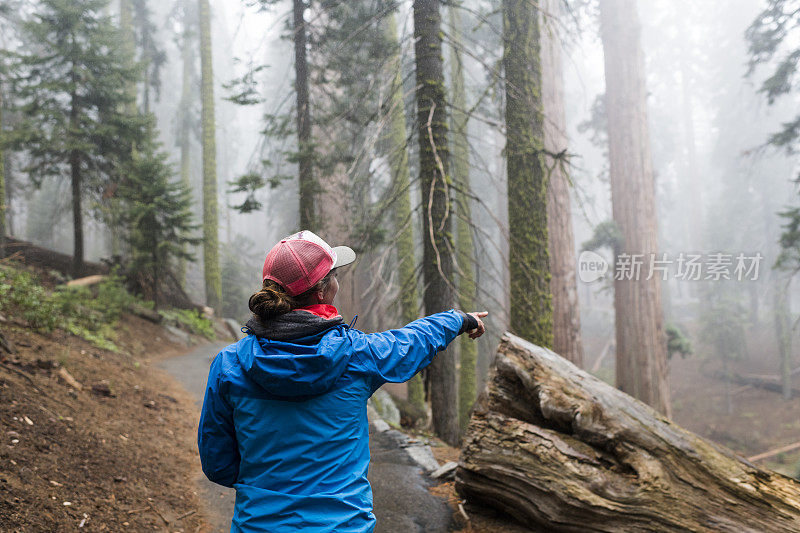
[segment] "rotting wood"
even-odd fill
[[[490,506],[512,515],[528,527],[551,531],[650,531],[784,532],[800,530],[800,482],[777,473],[763,470],[725,448],[700,437],[676,425],[651,408],[581,370],[559,356],[507,333],[501,341],[488,384],[476,403],[467,432],[456,475],[456,489],[469,503]]]

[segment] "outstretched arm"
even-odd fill
[[[386,382],[405,382],[430,363],[437,352],[445,349],[458,334],[470,331],[470,338],[478,338],[485,330],[481,317],[487,313],[473,313],[467,314],[455,309],[425,317],[414,321],[402,328],[371,334],[356,332],[351,336],[355,352],[373,375],[374,389]]]

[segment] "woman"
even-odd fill
[[[468,313],[452,310],[421,318],[400,329],[367,335],[345,324],[333,304],[338,288],[336,269],[355,261],[355,253],[348,247],[332,247],[310,231],[302,231],[278,242],[268,253],[263,270],[263,288],[250,298],[249,306],[254,316],[246,325],[247,337],[220,352],[211,365],[197,439],[204,473],[212,481],[237,490],[231,532],[335,531],[340,532],[369,532],[375,527],[371,489],[367,479],[369,457],[366,401],[385,382],[405,382],[423,368],[460,333],[468,332],[473,339],[484,334],[483,313]]]

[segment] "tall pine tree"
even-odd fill
[[[393,187],[393,224],[397,231],[394,238],[400,289],[399,298],[401,318],[405,324],[419,318],[419,296],[417,286],[410,190],[410,171],[408,161],[408,153],[405,108],[404,104],[399,41],[394,13],[388,16],[386,23],[387,40],[394,45],[394,56],[392,60],[394,71],[388,114],[387,148]],[[425,402],[424,385],[421,375],[417,374],[408,383],[408,398],[416,407],[423,408]]]
[[[547,194],[548,178],[544,157],[544,117],[542,104],[541,39],[539,19],[539,2],[526,0],[503,0],[503,28],[504,48],[503,63],[505,71],[507,145],[508,205],[510,249],[509,260],[511,290],[510,299],[512,331],[538,345],[550,348],[553,343],[553,316],[550,286],[547,216]]]
[[[211,17],[209,0],[198,0],[201,70],[202,130],[203,174],[203,239],[206,300],[209,306],[218,309],[222,303],[221,284],[221,276],[219,258],[217,191],[215,122],[211,32]]]
[[[13,57],[14,86],[20,114],[24,119],[12,130],[11,141],[16,148],[25,151],[30,158],[26,169],[35,184],[52,177],[71,180],[74,245],[72,270],[74,275],[81,275],[84,260],[83,197],[85,193],[100,191],[108,177],[114,174],[119,165],[130,157],[132,147],[143,134],[143,118],[128,112],[131,97],[124,89],[139,78],[130,57],[121,49],[119,32],[103,14],[106,4],[105,0],[41,0],[32,19],[24,24],[23,30],[31,45],[26,52]]]
[[[298,140],[298,152],[297,156],[299,176],[300,214],[300,228],[313,230],[317,229],[316,212],[316,187],[314,179],[314,147],[312,139],[309,90],[309,73],[307,55],[307,41],[305,15],[306,9],[305,0],[293,0],[293,30],[295,58],[295,85],[296,107],[296,121]]]
[[[611,188],[613,218],[623,236],[618,252],[625,254],[641,254],[646,258],[658,251],[654,176],[647,119],[646,88],[640,24],[635,0],[600,0],[601,34],[604,52]],[[667,415],[670,411],[666,345],[661,298],[661,283],[658,277],[634,279],[624,276],[614,276],[617,387]]]
[[[452,230],[450,159],[448,143],[447,105],[443,71],[441,2],[437,0],[415,0],[413,4],[416,73],[417,131],[419,146],[421,197],[423,212],[423,272],[425,288],[423,297],[426,313],[431,314],[452,308],[455,302],[454,271],[454,252]],[[427,375],[432,411],[433,428],[437,435],[452,446],[457,442],[459,437],[457,391],[457,377],[455,355],[451,348],[438,354],[428,368]]]
[[[543,0],[541,49],[542,73],[542,106],[546,119],[544,125],[544,145],[546,149],[545,163],[549,173],[548,186],[548,232],[552,303],[553,309],[553,350],[581,368],[583,361],[583,349],[580,332],[580,314],[577,287],[571,205],[569,168],[562,66],[562,34],[559,27],[563,21],[561,0]]]
[[[476,289],[475,280],[475,252],[473,243],[470,198],[470,177],[469,146],[467,132],[469,118],[466,109],[466,92],[462,56],[458,47],[462,45],[462,26],[459,5],[452,5],[448,7],[451,40],[450,55],[450,76],[452,88],[451,136],[453,181],[456,187],[455,201],[456,215],[456,258],[459,266],[458,275],[458,302],[461,309],[474,310]],[[476,398],[476,385],[477,343],[465,336],[460,336],[459,347],[459,424],[462,430],[466,427],[469,417],[469,412]]]
[[[123,180],[120,185],[119,195],[122,212],[121,218],[127,227],[126,237],[131,249],[129,268],[145,296],[152,299],[157,309],[161,303],[161,294],[170,277],[174,277],[180,260],[190,260],[194,257],[186,251],[189,246],[198,244],[200,240],[191,236],[196,228],[192,220],[193,212],[190,191],[183,183],[174,179],[173,171],[167,160],[167,155],[160,151],[155,139],[156,133],[152,126],[153,118],[151,114],[147,134],[134,152],[132,158],[124,167]]]

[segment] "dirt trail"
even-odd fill
[[[430,494],[427,489],[430,482],[402,449],[398,448],[391,440],[371,432],[370,443],[371,459],[369,478],[373,488],[375,511],[378,522],[375,531],[379,533],[414,532],[446,532],[451,521],[452,512],[444,501]],[[199,408],[202,402],[210,360],[227,344],[218,342],[200,346],[184,355],[163,360],[158,365],[167,371],[193,395]],[[206,504],[212,533],[229,531],[234,501],[234,491],[209,482],[202,474],[198,462],[197,471],[199,494]]]
[[[199,411],[201,407],[208,374],[208,370],[212,357],[228,344],[227,342],[215,342],[197,347],[188,353],[175,357],[168,358],[159,362],[158,366],[164,369],[194,397]],[[207,516],[211,528],[207,533],[226,533],[230,530],[230,526],[233,510],[235,491],[210,482],[203,474],[198,459],[196,473],[199,495],[206,506]]]

